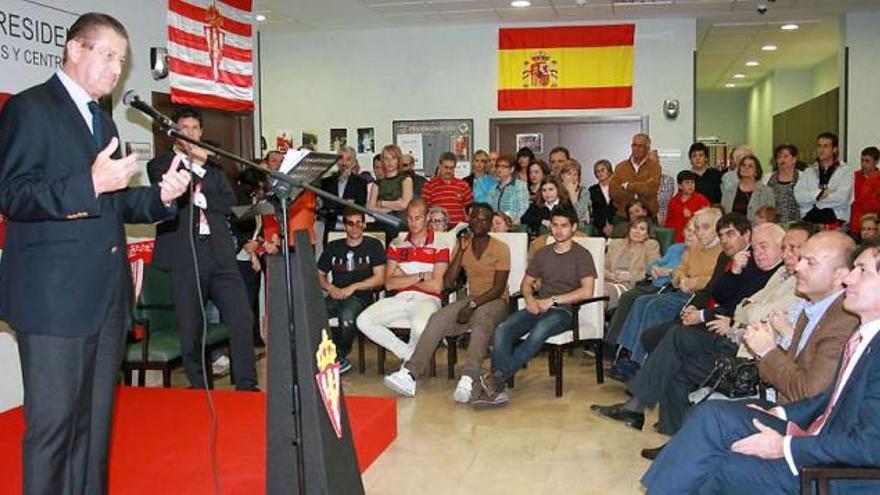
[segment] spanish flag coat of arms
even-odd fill
[[[498,109],[505,110],[626,108],[632,106],[633,56],[635,24],[568,26],[533,28],[505,28],[499,30]]]

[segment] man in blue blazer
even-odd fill
[[[117,20],[104,14],[91,13],[80,16],[69,29],[61,69],[44,83],[23,91],[8,101],[0,117],[0,210],[9,220],[4,254],[0,266],[0,314],[17,333],[24,386],[24,413],[27,429],[23,444],[24,493],[31,494],[101,494],[107,492],[107,465],[115,384],[122,360],[133,295],[131,274],[127,259],[124,223],[151,222],[165,218],[176,210],[171,202],[185,191],[190,178],[173,164],[165,171],[161,183],[151,188],[127,188],[130,178],[138,169],[136,154],[120,158],[118,132],[111,118],[100,109],[97,100],[113,91],[125,64],[128,47],[126,30]]]
[[[710,401],[697,408],[687,423],[665,448],[642,479],[650,494],[711,493],[799,493],[799,471],[804,467],[837,464],[865,467],[880,467],[880,347],[880,244],[865,245],[857,251],[853,269],[843,281],[846,287],[844,309],[860,317],[861,325],[848,340],[834,383],[820,396],[767,410],[740,402]],[[833,492],[840,494],[880,493],[880,481],[843,480],[832,483]]]

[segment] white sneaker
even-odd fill
[[[224,376],[229,373],[230,369],[230,362],[229,358],[225,355],[221,354],[218,358],[213,361],[212,366],[212,371],[213,375],[218,376]]]
[[[400,395],[407,397],[414,397],[416,392],[416,381],[408,371],[406,368],[401,368],[400,370],[385,376],[383,381],[385,386]]]
[[[460,379],[453,393],[453,398],[455,402],[464,404],[470,402],[473,388],[473,380],[470,376],[464,375]]]

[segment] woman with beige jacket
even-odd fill
[[[622,239],[612,239],[608,246],[605,258],[605,294],[609,296],[608,309],[616,308],[620,295],[634,287],[636,283],[644,279],[646,275],[646,264],[660,258],[660,248],[656,240],[652,239],[651,225],[647,218],[642,217],[632,221],[626,237]]]

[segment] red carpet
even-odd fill
[[[110,467],[110,494],[214,494],[209,452],[209,414],[203,391],[194,390],[142,388],[120,388],[117,398]],[[219,421],[217,448],[221,483],[223,494],[263,494],[265,481],[265,394],[218,391],[213,393]],[[396,401],[392,399],[367,397],[346,397],[359,467],[362,473],[396,437]],[[0,494],[21,494],[21,440],[24,433],[23,410],[18,408],[0,415]]]

